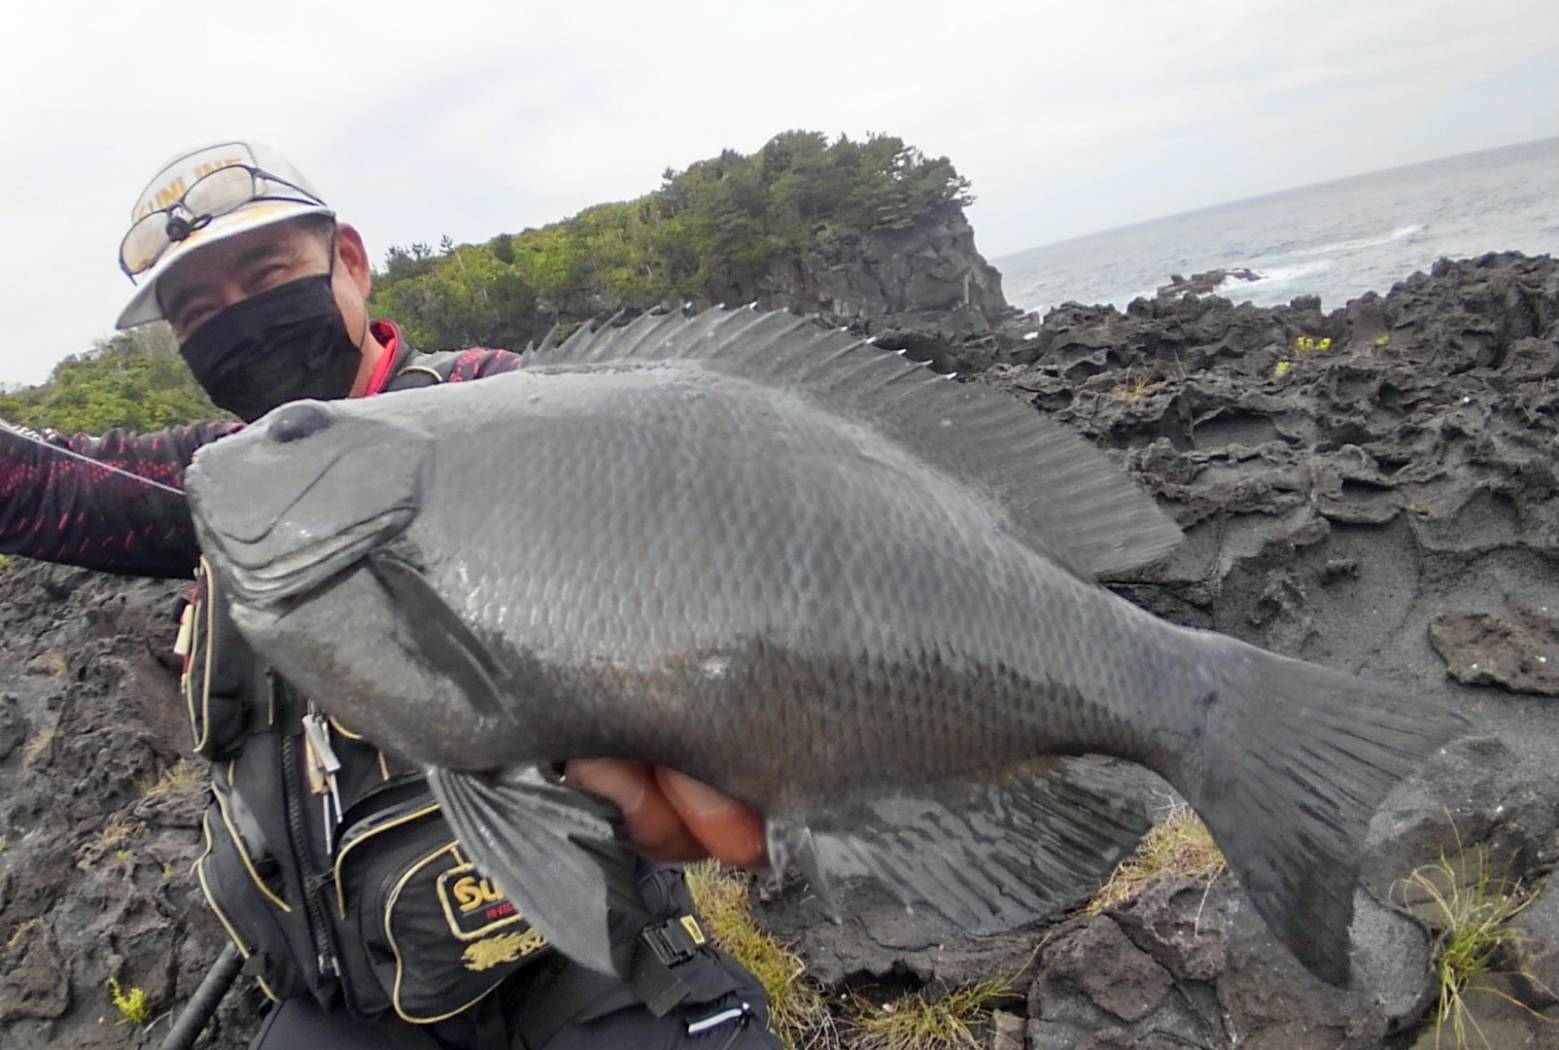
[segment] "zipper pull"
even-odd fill
[[[301,718],[306,750],[310,791],[322,796],[322,825],[324,829],[326,853],[333,856],[335,847],[335,831],[344,817],[336,774],[343,767],[330,742],[330,728],[325,719],[316,711],[311,710]]]
[[[305,737],[314,755],[318,757],[322,773],[332,775],[341,769],[342,765],[330,742],[330,730],[327,722],[316,712],[311,711],[301,719]]]

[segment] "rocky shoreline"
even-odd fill
[[[1461,870],[1485,859],[1490,876],[1539,891],[1559,853],[1559,713],[1553,666],[1559,663],[1559,264],[1508,253],[1449,263],[1325,314],[1314,297],[1269,309],[1192,295],[1137,300],[1125,310],[1073,304],[1001,322],[990,335],[940,350],[947,365],[1025,398],[1115,452],[1185,527],[1188,539],[1166,561],[1111,586],[1173,622],[1219,630],[1274,650],[1388,680],[1458,707],[1476,730],[1389,799],[1376,821],[1355,930],[1362,988],[1344,996],[1303,973],[1275,946],[1227,876],[1210,886],[1169,880],[1135,902],[1050,929],[1037,961],[1023,970],[1026,1044],[1032,1050],[1195,1047],[1396,1047],[1437,1045],[1423,1027],[1436,988],[1429,972],[1435,908],[1404,916],[1402,878],[1443,853]],[[908,917],[867,889],[858,903],[862,917],[838,931],[820,928],[809,906],[786,899],[769,905],[769,921],[804,945],[806,958],[837,982],[917,979],[952,985],[1020,967],[1040,934],[972,943],[932,917]],[[1515,922],[1530,936],[1495,962],[1494,991],[1467,996],[1493,1046],[1559,1046],[1558,890],[1539,893]]]
[[[1325,314],[1313,298],[1267,309],[1189,293],[1136,301],[1126,310],[1066,303],[1041,317],[999,310],[999,289],[975,323],[965,302],[955,322],[848,311],[838,319],[1028,400],[1114,452],[1181,522],[1188,539],[1167,560],[1110,585],[1164,617],[1396,683],[1458,706],[1477,729],[1390,798],[1375,823],[1356,929],[1359,988],[1337,993],[1300,970],[1271,939],[1231,881],[1163,880],[1130,902],[986,941],[969,941],[928,915],[910,915],[863,888],[845,925],[824,923],[802,889],[762,905],[768,924],[798,945],[816,979],[834,987],[943,988],[1000,973],[1022,975],[989,1038],[1008,1050],[1435,1046],[1424,1024],[1436,990],[1429,974],[1436,910],[1403,892],[1402,876],[1444,853],[1463,874],[1482,864],[1534,896],[1515,921],[1527,934],[1496,956],[1493,990],[1467,996],[1492,1047],[1559,1046],[1559,894],[1543,885],[1559,856],[1559,409],[1559,264],[1507,254],[1447,263]],[[223,940],[186,871],[198,850],[202,787],[177,773],[186,738],[166,661],[176,586],[18,562],[0,574],[0,1046],[152,1047],[167,1027],[119,1024],[108,981],[144,990],[157,1015],[187,998]],[[208,1047],[243,1047],[257,1004],[250,992],[230,995]],[[835,295],[788,288],[825,309],[852,292]],[[1169,800],[1163,785],[1146,782],[1144,801],[1155,808]]]

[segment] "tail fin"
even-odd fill
[[[1282,657],[1230,639],[1219,640],[1230,647],[1219,664],[1221,684],[1203,698],[1204,747],[1184,760],[1173,781],[1207,824],[1257,912],[1306,967],[1331,984],[1345,987],[1350,979],[1349,930],[1362,847],[1372,815],[1394,785],[1467,725],[1460,717],[1438,705],[1415,700],[1385,686],[1297,660]]]

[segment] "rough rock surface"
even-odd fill
[[[1171,884],[1103,915],[1031,932],[1031,943],[1048,936],[1031,969],[1029,1047],[1062,1050],[1087,1047],[1375,1047],[1411,1045],[1430,1005],[1429,933],[1403,910],[1402,879],[1440,856],[1497,858],[1503,875],[1540,888],[1559,856],[1559,711],[1552,703],[1559,587],[1559,264],[1508,254],[1447,263],[1325,315],[1309,296],[1273,309],[1192,296],[1135,301],[1126,310],[1070,304],[1003,323],[990,336],[964,339],[933,353],[1061,418],[1119,457],[1185,528],[1188,539],[1164,561],[1110,586],[1174,622],[1219,630],[1277,651],[1398,683],[1413,692],[1456,705],[1476,728],[1390,796],[1373,825],[1354,925],[1357,989],[1343,994],[1310,977],[1278,946],[1227,876],[1209,888]],[[768,916],[831,974],[869,983],[911,975],[955,983],[1023,969],[1019,943],[966,941],[931,916],[909,915],[871,894],[850,901],[844,927],[811,926],[804,897],[791,893],[766,905]],[[1549,888],[1531,908],[1533,968],[1549,974],[1559,942]],[[1519,1011],[1535,1047],[1559,1030]],[[1527,991],[1532,1007],[1554,1013],[1551,1001]]]
[[[1230,270],[1218,269],[1193,274],[1189,280],[1180,274],[1171,274],[1169,283],[1158,287],[1155,295],[1159,298],[1190,295],[1205,295],[1214,293],[1229,279],[1245,282],[1259,281],[1263,275],[1248,268],[1235,268]]]
[[[1444,610],[1435,614],[1430,623],[1431,642],[1446,662],[1449,674],[1466,684],[1496,684],[1518,691],[1559,697],[1559,658],[1552,654],[1559,653],[1559,615],[1549,614],[1546,607],[1536,611],[1514,606],[1503,616],[1491,613]],[[1559,603],[1552,607],[1559,614]]]
[[[204,781],[170,788],[164,776],[178,764],[189,734],[174,700],[174,675],[158,657],[171,646],[175,586],[17,561],[0,574],[0,932],[0,1046],[13,1050],[46,1047],[156,1047],[170,1023],[167,1013],[189,996],[226,940],[188,873],[200,845],[199,820],[205,801]],[[236,1048],[246,1045],[259,1004],[235,990],[202,1048]],[[143,989],[156,1021],[149,1027],[120,1023],[108,988],[112,978],[125,990]]]
[[[756,300],[761,306],[827,316],[836,323],[907,345],[935,346],[941,341],[985,337],[994,326],[1017,312],[1004,299],[999,274],[975,247],[974,232],[960,208],[948,207],[903,230],[887,230],[826,243],[806,250],[783,263],[751,285],[726,288],[719,299],[732,305]]]

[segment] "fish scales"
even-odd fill
[[[638,755],[737,786],[743,800],[775,809],[775,791],[815,790],[821,798],[855,787],[1002,767],[1041,752],[1130,749],[1139,741],[1096,738],[1098,729],[1151,720],[1109,714],[1109,704],[1146,706],[1141,692],[1113,690],[1111,679],[1167,675],[1174,653],[1142,645],[1143,665],[1117,659],[1133,642],[1130,609],[1051,565],[1002,531],[999,520],[951,479],[939,478],[891,446],[852,455],[868,438],[801,406],[777,405],[760,388],[726,377],[665,375],[663,371],[620,375],[621,397],[601,397],[588,375],[533,376],[525,393],[557,413],[544,428],[515,428],[513,465],[492,481],[497,502],[521,509],[468,524],[434,512],[407,533],[473,528],[470,562],[430,569],[430,583],[443,592],[456,572],[472,586],[462,614],[497,638],[513,638],[525,609],[524,638],[543,667],[583,671],[569,677],[591,695],[589,666],[608,665],[600,681],[626,690],[597,702],[615,716],[560,725],[562,741],[527,733],[528,759],[573,754]],[[755,733],[794,743],[788,784],[741,785],[736,752]],[[426,504],[457,516],[486,468],[475,458],[440,470]],[[478,434],[500,427],[514,392],[488,383],[482,399],[462,397],[466,425]],[[817,732],[794,733],[814,712],[830,726],[826,761],[813,757]],[[571,490],[614,494],[610,503],[522,497]],[[517,722],[537,724],[522,688],[513,697]],[[423,752],[412,757],[457,768],[463,756]],[[913,735],[882,716],[887,709],[919,726]],[[423,746],[414,720],[399,750]],[[581,385],[588,395],[577,405],[570,390]],[[668,750],[646,751],[646,738]]]
[[[608,936],[608,913],[634,908],[630,854],[612,812],[549,773],[565,757],[628,756],[687,771],[765,814],[773,863],[799,867],[827,899],[833,878],[864,873],[974,929],[1008,928],[1074,902],[1108,873],[1146,827],[1139,801],[1083,753],[1130,759],[1166,777],[1205,818],[1259,912],[1308,967],[1332,982],[1346,982],[1353,883],[1367,819],[1387,789],[1460,728],[1455,717],[1379,685],[1161,621],[1098,586],[1095,575],[1147,563],[1173,546],[1179,531],[1102,454],[1008,396],[955,382],[789,315],[713,310],[693,319],[671,314],[543,345],[511,376],[354,402],[294,404],[202,452],[187,482],[203,543],[249,640],[337,717],[424,768],[463,844],[559,949],[600,970],[626,965]]]

